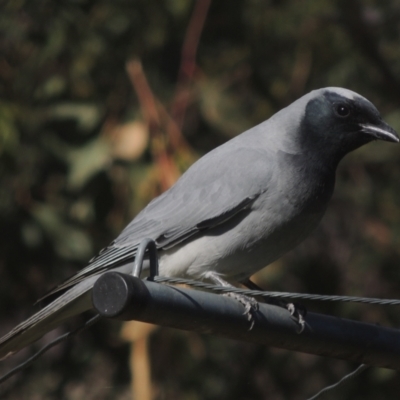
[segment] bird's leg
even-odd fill
[[[263,297],[263,300],[269,304],[277,305],[287,309],[290,313],[295,319],[299,325],[300,329],[299,329],[298,333],[302,333],[305,327],[305,318],[307,311],[303,305],[299,303],[287,303],[281,300],[271,298],[267,300],[267,299]],[[249,278],[241,282],[243,285],[252,290],[256,290],[263,291],[264,289],[259,286],[252,281]]]
[[[245,308],[244,315],[246,315],[248,320],[251,324],[249,331],[253,328],[255,320],[255,314],[258,309],[258,302],[254,298],[250,297],[240,294],[231,292],[223,295],[231,297],[240,302]],[[223,279],[217,274],[213,272],[209,272],[206,276],[206,278],[215,284],[225,287],[237,288],[231,284]]]

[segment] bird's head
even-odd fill
[[[356,93],[346,89],[333,87],[316,90],[304,96],[305,108],[301,123],[300,140],[302,147],[327,156],[333,156],[337,162],[347,153],[373,140],[380,140],[398,143],[399,138],[395,130],[384,122],[379,112],[373,104],[365,98]]]

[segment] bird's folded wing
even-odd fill
[[[223,223],[242,211],[248,209],[260,195],[268,189],[268,184],[271,173],[268,162],[265,158],[265,154],[252,149],[229,149],[228,154],[209,153],[190,168],[173,187],[152,201],[123,231],[119,237],[92,259],[88,266],[55,289],[51,294],[67,288],[80,282],[88,277],[116,267],[133,260],[141,240],[145,238],[151,238],[155,240],[158,248],[163,249],[171,248],[199,232]],[[254,171],[262,171],[263,175],[254,180]]]

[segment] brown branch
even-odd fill
[[[133,87],[135,90],[139,99],[139,101],[144,117],[151,127],[155,125],[159,127],[160,121],[156,105],[155,97],[149,85],[146,77],[143,70],[140,60],[135,59],[128,62],[126,68],[129,77]]]
[[[151,152],[159,169],[160,177],[160,182],[162,191],[167,190],[176,180],[180,176],[179,172],[167,153],[165,138],[161,124],[161,119],[157,107],[158,101],[154,95],[149,85],[143,70],[141,62],[138,59],[127,62],[127,71],[132,84],[138,96],[143,115],[148,125],[151,141]]]
[[[200,38],[211,1],[212,0],[197,0],[187,29],[181,55],[181,63],[178,78],[179,83],[192,80],[196,65],[196,55]]]
[[[211,0],[197,0],[189,22],[181,52],[181,60],[176,91],[171,106],[171,114],[177,125],[180,129],[182,127],[186,111],[191,97],[189,91],[189,86],[193,79],[196,68],[196,56],[201,34],[204,26]]]
[[[177,150],[179,149],[182,150],[191,151],[190,147],[183,135],[182,136],[181,130],[177,123],[171,116],[163,105],[162,103],[158,102],[157,104],[160,116],[163,120],[165,124],[165,128],[167,132],[171,142],[172,147]]]

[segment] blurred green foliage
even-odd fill
[[[400,129],[400,4],[394,0],[320,0],[222,0],[212,2],[197,50],[195,75],[178,89],[182,47],[195,2],[182,0],[12,0],[0,2],[0,286],[1,334],[7,331],[32,312],[30,305],[49,289],[84,266],[86,261],[116,236],[129,220],[197,157],[267,117],[311,89],[327,86],[344,86],[370,98],[395,128]],[[400,149],[396,147],[376,142],[347,157],[338,171],[336,193],[321,226],[306,242],[258,275],[258,283],[272,290],[396,298],[400,292],[399,252],[400,244]],[[151,343],[154,390],[156,399],[304,399],[354,368],[349,363],[164,329],[155,332]],[[52,351],[2,388],[8,399],[129,399],[128,348],[119,338],[117,324],[101,322],[89,331]],[[153,129],[139,94],[126,73],[126,62],[133,58],[140,61],[154,95],[173,119],[179,114],[179,96],[183,96],[185,111],[181,127],[186,145],[172,146],[167,136],[168,117],[164,116],[158,130]],[[332,396],[355,399],[396,399],[400,390],[400,379],[390,371],[371,368]],[[395,327],[400,323],[397,309],[372,306],[306,303],[309,309]],[[2,373],[29,356],[30,348],[0,366]]]

